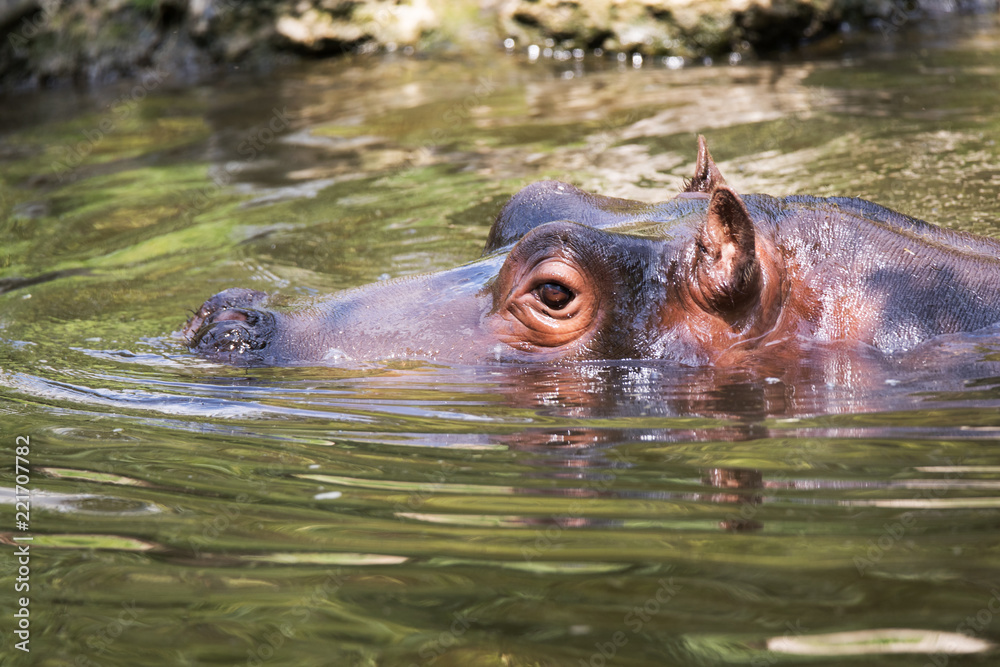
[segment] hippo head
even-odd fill
[[[519,192],[504,206],[491,230],[483,255],[478,261],[438,273],[390,281],[342,292],[319,302],[295,306],[251,289],[229,289],[207,300],[182,330],[192,350],[210,358],[245,365],[329,364],[395,358],[428,358],[452,361],[669,358],[698,364],[713,359],[707,350],[719,350],[760,335],[774,320],[772,312],[780,280],[766,243],[758,236],[744,202],[724,181],[700,136],[695,177],[675,199],[655,205],[588,194],[567,184],[550,181],[532,184]]]

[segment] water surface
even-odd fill
[[[556,177],[597,192],[652,201],[672,197],[693,169],[696,134],[705,133],[724,175],[740,192],[860,196],[952,228],[1000,236],[1000,42],[994,25],[983,23],[853,42],[837,57],[672,69],[662,62],[540,61],[511,57],[366,60],[316,63],[263,80],[235,79],[191,89],[153,81],[83,94],[60,90],[4,100],[0,144],[0,403],[5,507],[15,508],[15,437],[30,437],[31,530],[17,531],[12,511],[4,513],[1,585],[5,602],[16,584],[13,537],[31,534],[31,654],[13,650],[11,614],[3,612],[4,660],[31,665],[677,665],[993,664],[1000,636],[1000,339],[990,333],[938,341],[904,364],[858,365],[812,361],[781,371],[691,369],[654,363],[454,366],[428,361],[378,361],[348,368],[235,369],[193,358],[176,335],[189,312],[218,290],[235,285],[305,296],[451,266],[477,257],[498,207],[524,184]]]

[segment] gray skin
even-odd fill
[[[780,365],[817,346],[850,352],[893,354],[905,352],[938,335],[978,330],[1000,321],[1000,241],[943,229],[860,199],[739,195],[726,184],[700,136],[695,177],[676,198],[656,205],[592,195],[564,183],[549,181],[532,184],[513,196],[497,216],[481,259],[450,270],[347,290],[304,307],[289,309],[262,292],[236,288],[212,296],[189,321],[183,332],[192,350],[211,359],[242,365],[330,365],[384,359],[429,359],[462,363],[572,359],[665,359],[685,364],[733,366],[766,356]]]

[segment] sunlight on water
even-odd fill
[[[790,368],[718,370],[648,362],[462,365],[420,360],[348,361],[326,368],[240,369],[191,356],[177,333],[205,297],[233,285],[303,297],[458,265],[478,257],[494,216],[509,196],[530,181],[556,177],[605,194],[652,201],[672,197],[692,171],[696,133],[707,134],[720,167],[741,191],[865,197],[953,228],[1000,236],[997,32],[965,28],[949,38],[913,34],[895,50],[854,48],[849,58],[686,68],[621,68],[595,60],[567,79],[558,65],[499,58],[486,63],[407,58],[313,64],[271,78],[152,93],[126,125],[71,166],[59,162],[106,113],[115,92],[44,92],[4,107],[0,154],[0,412],[5,448],[0,504],[13,510],[19,500],[15,437],[30,442],[32,655],[31,665],[243,664],[250,665],[808,665],[859,664],[993,664],[1000,639],[997,524],[1000,519],[1000,344],[993,330],[928,345],[906,363],[869,364],[839,357],[804,357]],[[0,560],[3,595],[14,590],[19,564]],[[11,553],[21,533],[7,511],[0,540]]]

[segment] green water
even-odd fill
[[[994,20],[986,18],[943,31],[857,41],[840,58],[672,69],[653,62],[638,70],[609,61],[529,62],[510,56],[317,63],[268,77],[190,88],[152,81],[84,94],[67,90],[7,97],[0,106],[0,476],[2,480],[0,662],[13,665],[937,665],[996,664],[1000,631],[1000,341],[983,335],[935,351],[961,358],[944,373],[931,362],[881,377],[819,367],[779,378],[651,364],[451,367],[424,362],[373,363],[360,368],[240,370],[211,364],[189,355],[176,333],[205,298],[231,285],[304,296],[456,265],[478,255],[498,207],[524,184],[556,177],[601,193],[653,201],[673,197],[693,168],[696,135],[704,132],[727,180],[742,192],[860,196],[953,228],[1000,236],[1000,41]],[[28,460],[31,509],[28,530],[16,528],[17,437]],[[30,591],[18,592],[17,537],[30,537]],[[17,650],[15,610],[29,598],[30,654]]]

